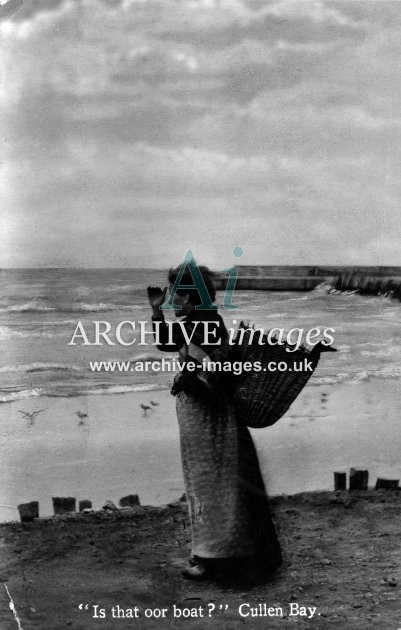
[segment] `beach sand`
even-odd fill
[[[120,497],[134,493],[139,494],[142,503],[158,505],[177,498],[183,491],[179,454],[178,428],[175,416],[175,402],[168,391],[147,391],[130,394],[98,395],[70,398],[43,398],[14,403],[0,409],[0,418],[2,450],[6,453],[0,465],[2,503],[11,506],[30,500],[39,500],[41,515],[52,514],[51,497],[56,496],[74,496],[77,500],[90,499],[97,510],[108,499],[118,503]],[[17,411],[21,409],[29,412],[43,408],[47,410],[36,417],[34,426]],[[11,509],[1,508],[2,520],[16,517]],[[82,425],[77,415],[78,411],[87,414]],[[145,413],[139,404],[145,404],[153,408]],[[150,400],[158,404],[153,407]]]
[[[183,493],[175,402],[167,390],[131,394],[33,399],[0,407],[2,457],[0,471],[2,502],[10,507],[2,508],[3,521],[17,518],[16,504],[38,499],[42,517],[52,513],[51,496],[73,496],[77,499],[90,499],[97,510],[110,498],[117,505],[120,497],[137,492],[143,504],[172,504],[159,507],[146,507],[40,519],[28,524],[4,523],[0,526],[2,553],[0,608],[3,630],[14,630],[16,626],[5,585],[13,598],[22,628],[38,630],[108,628],[161,628],[172,627],[237,629],[242,628],[292,628],[296,623],[319,630],[331,627],[340,629],[398,628],[400,624],[401,566],[400,492],[315,493],[272,498],[271,505],[284,555],[284,566],[268,584],[252,584],[243,577],[236,584],[187,583],[178,572],[189,552],[190,533],[185,503],[172,503]],[[356,384],[308,386],[276,426],[253,432],[269,495],[319,488],[333,488],[333,472],[354,467],[369,469],[371,486],[377,477],[400,478],[399,429],[400,405],[397,380],[376,379]],[[253,608],[264,602],[283,611],[283,616],[248,618],[239,616],[239,605],[249,603]],[[139,607],[139,619],[112,619],[111,608],[117,604],[124,609]],[[309,619],[290,615],[290,601],[305,607],[316,607],[316,617]],[[204,616],[178,620],[173,618],[174,605],[180,609],[204,609]],[[166,607],[166,619],[144,618],[145,610]],[[18,410],[31,411],[45,408],[32,425]],[[93,618],[93,604],[105,609],[106,619]],[[147,404],[153,408],[145,414],[139,404]],[[77,412],[88,414],[80,426]]]
[[[400,627],[401,567],[401,493],[374,490],[366,492],[316,493],[274,498],[271,503],[284,556],[284,564],[273,578],[258,584],[249,579],[250,572],[239,569],[229,582],[217,584],[213,582],[193,583],[183,579],[178,570],[189,553],[189,532],[186,507],[183,503],[158,508],[144,507],[83,515],[57,517],[25,524],[0,524],[2,559],[0,594],[1,630],[15,630],[18,626],[10,608],[7,587],[23,630],[89,630],[93,628],[153,630],[176,627],[198,630],[208,628],[227,630],[276,628],[282,630],[298,627],[319,630],[334,628],[341,630],[395,630]],[[261,603],[283,612],[279,616],[241,617],[239,609],[247,614]],[[137,607],[139,618],[112,618],[112,608],[118,604],[123,611]],[[166,608],[165,618],[145,617],[145,611]],[[196,611],[188,619],[174,619],[174,605],[178,611]],[[305,616],[291,615],[290,602],[305,609]],[[94,618],[94,610],[105,609],[105,618]],[[306,616],[308,607],[317,609],[312,619]]]
[[[16,507],[21,502],[39,500],[41,517],[52,514],[52,496],[69,496],[91,500],[95,509],[100,509],[108,498],[117,504],[121,496],[138,493],[142,504],[161,505],[177,499],[184,491],[180,462],[178,429],[175,413],[175,401],[167,390],[137,392],[132,394],[96,395],[77,398],[35,398],[0,406],[0,439],[2,455],[0,466],[0,521],[18,519]],[[308,385],[284,417],[271,428],[252,430],[269,495],[286,494],[321,489],[333,489],[333,471],[347,471],[351,466],[370,470],[369,484],[374,485],[376,477],[401,478],[401,463],[399,457],[399,420],[401,413],[401,402],[399,398],[399,379],[374,379],[357,384],[323,385]],[[18,410],[30,412],[38,409],[47,409],[37,416],[33,425]],[[79,425],[78,411],[88,414],[83,425]],[[153,408],[145,414],[139,404],[149,405]]]

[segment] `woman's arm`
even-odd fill
[[[167,287],[162,290],[157,287],[148,287],[148,297],[150,305],[152,309],[152,316],[153,330],[155,334],[158,332],[158,339],[160,342],[156,347],[160,350],[165,352],[178,351],[184,342],[182,331],[179,325],[175,322],[168,325],[165,321],[163,311],[159,308],[164,302],[166,297]]]

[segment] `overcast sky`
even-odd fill
[[[24,0],[24,7],[11,19],[0,22],[1,194],[0,266],[168,266],[180,262],[189,248],[200,261],[217,268],[234,265],[233,246],[245,249],[240,263],[281,264],[400,264],[401,138],[401,3],[389,1],[189,0]]]

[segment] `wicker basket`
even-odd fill
[[[287,352],[285,348],[295,348],[286,343],[281,345],[273,345],[276,340],[268,343],[266,334],[260,340],[264,345],[259,345],[259,335],[252,332],[251,328],[241,323],[234,346],[233,360],[254,362],[259,361],[262,367],[261,371],[242,371],[241,375],[235,376],[234,385],[234,398],[239,424],[254,428],[263,428],[272,425],[282,417],[307,383],[319,361],[319,353],[312,353],[302,347],[292,352]],[[286,363],[289,369],[285,371],[269,371],[267,365],[272,361],[278,363],[282,361]],[[294,363],[298,366],[305,358],[311,363],[311,370],[305,371],[295,371]],[[241,344],[239,336],[241,327],[243,336]],[[255,335],[250,340],[250,334]]]

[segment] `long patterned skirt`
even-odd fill
[[[264,564],[276,568],[281,562],[280,548],[270,514],[265,490],[259,467],[256,451],[248,429],[237,425],[234,408],[230,400],[224,397],[213,406],[181,392],[177,398],[176,406],[180,432],[180,440],[183,472],[192,534],[192,554],[205,558],[236,558],[256,555],[263,558]]]

